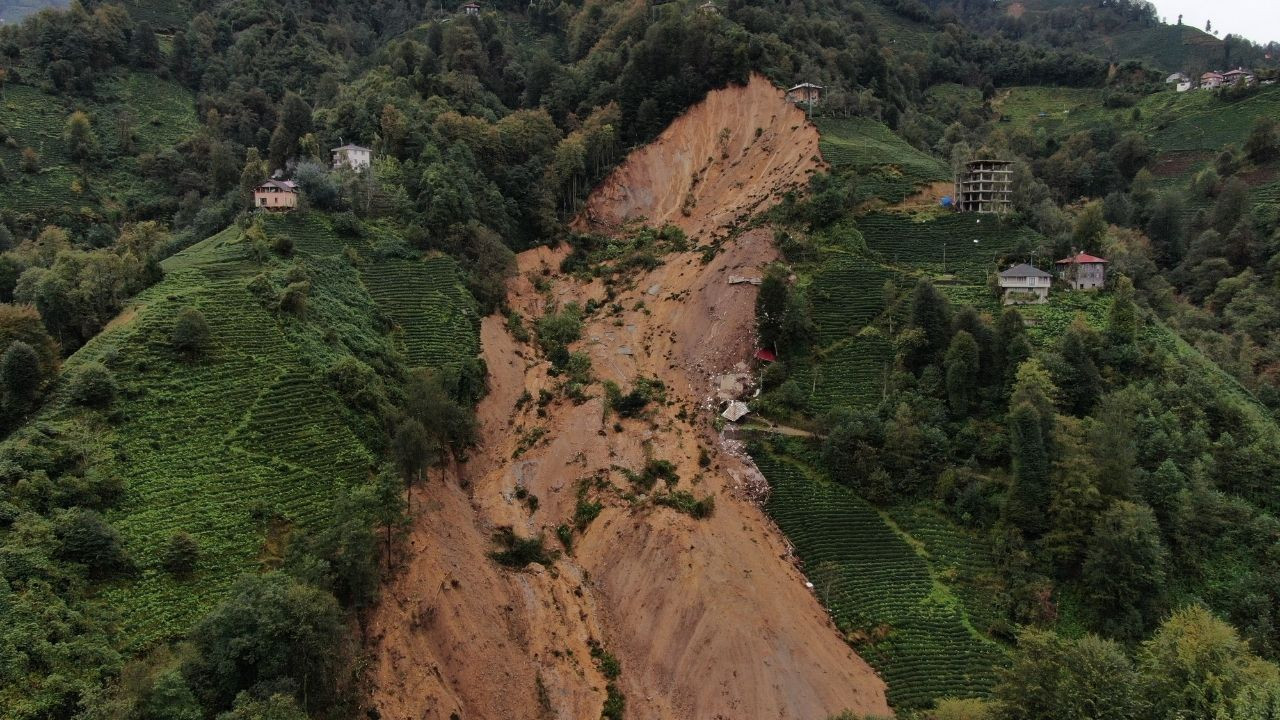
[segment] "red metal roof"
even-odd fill
[[[776,356],[774,352],[767,349],[759,349],[754,353],[754,358],[766,362],[776,362]]]
[[[1086,264],[1109,263],[1104,259],[1082,252],[1074,256],[1060,260],[1055,263],[1057,265],[1077,263],[1082,264]]]

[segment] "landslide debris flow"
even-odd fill
[[[714,431],[713,379],[751,357],[756,287],[729,279],[756,276],[776,258],[769,229],[754,229],[727,240],[708,262],[697,250],[667,254],[656,268],[615,279],[607,304],[605,282],[564,276],[559,269],[568,249],[523,252],[507,302],[530,321],[571,303],[603,302],[609,309],[589,314],[571,350],[589,355],[596,381],[579,400],[568,398],[536,345],[514,339],[501,315],[484,319],[481,339],[491,390],[479,407],[481,443],[468,462],[439,473],[415,496],[407,564],[386,589],[370,625],[374,706],[383,718],[598,718],[605,704],[625,696],[627,718],[820,718],[843,711],[888,715],[883,682],[842,640],[790,559],[785,540],[749,496],[758,472]],[[818,167],[817,134],[769,83],[757,78],[746,86],[717,91],[677,121],[656,143],[630,157],[592,198],[583,223],[601,230],[637,218],[684,227],[694,244],[723,236],[734,219],[769,206]],[[494,562],[495,537],[539,538],[560,557],[513,570]],[[603,381],[630,391],[639,377],[662,382],[660,397],[629,418],[607,409]],[[673,202],[692,191],[696,205],[687,215]],[[711,149],[728,154],[705,165],[695,160]],[[693,188],[685,171],[697,168],[703,177]]]

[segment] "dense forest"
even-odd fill
[[[990,559],[976,631],[1000,650],[989,692],[898,707],[943,718],[1272,717],[1280,706],[1280,530],[1273,478],[1279,470],[1280,215],[1271,183],[1280,165],[1280,129],[1271,113],[1211,149],[1161,146],[1179,111],[1165,103],[1164,75],[1208,64],[1275,64],[1262,46],[1231,36],[1201,54],[1127,56],[1104,48],[1107,37],[1165,28],[1147,3],[1083,3],[1010,17],[996,4],[902,0],[727,1],[704,13],[693,2],[495,1],[466,16],[460,2],[196,0],[182,3],[81,1],[0,29],[0,449],[0,715],[16,718],[340,718],[361,715],[360,619],[397,554],[414,485],[474,443],[473,405],[485,391],[473,320],[503,308],[516,252],[564,241],[593,246],[568,226],[596,182],[709,91],[761,73],[783,88],[805,80],[826,86],[818,123],[874,123],[912,156],[943,167],[989,153],[1018,161],[1014,216],[988,224],[1020,239],[998,248],[999,260],[1060,257],[1079,249],[1111,258],[1107,303],[1037,327],[981,286],[972,297],[947,294],[954,275],[888,252],[877,238],[900,230],[875,204],[902,200],[902,181],[837,162],[768,216],[784,258],[761,282],[758,336],[780,359],[765,371],[758,414],[813,430],[814,442],[756,436],[751,445],[768,477],[773,457],[803,463],[880,509],[922,502],[979,543]],[[166,443],[187,452],[169,408],[221,403],[235,379],[206,396],[186,396],[185,380],[237,353],[210,338],[255,323],[276,328],[287,344],[246,337],[244,353],[282,395],[311,398],[348,444],[333,456],[290,456],[314,435],[245,465],[244,478],[316,476],[314,465],[342,466],[341,487],[315,481],[318,500],[285,519],[261,500],[235,522],[278,541],[263,556],[200,544],[198,527],[142,529],[134,496]],[[822,322],[822,276],[842,253],[887,267],[872,283],[878,311],[856,329],[885,347],[885,371],[858,402],[815,401],[837,349]],[[433,319],[453,343],[389,339],[407,299],[371,291],[383,277],[449,298]],[[1077,93],[1095,108],[1049,129],[1027,125],[1009,100],[1013,87]],[[285,220],[251,213],[252,188],[276,172],[299,183],[303,213]],[[1225,109],[1274,108],[1274,88],[1236,88],[1202,95]],[[330,171],[329,149],[348,141],[374,149],[371,172]],[[233,456],[265,432],[249,423],[207,436]],[[151,311],[123,341],[109,331],[140,304]],[[441,260],[428,271],[406,261]]]

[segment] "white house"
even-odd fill
[[[1013,266],[998,275],[999,285],[1003,290],[1003,304],[1021,304],[1030,303],[1037,304],[1047,302],[1052,279],[1051,274],[1028,264],[1024,263]]]
[[[1166,84],[1175,86],[1177,92],[1185,92],[1191,89],[1192,85],[1192,79],[1184,73],[1180,72],[1176,72],[1166,78]]]
[[[352,144],[346,145],[332,149],[333,167],[336,170],[344,168],[349,168],[358,172],[366,170],[371,166],[372,150],[368,148]]]
[[[475,15],[479,14],[481,8],[479,4],[475,2],[468,2],[461,7],[462,11],[467,15]]]

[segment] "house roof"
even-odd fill
[[[478,9],[480,6],[477,2],[468,2],[461,7],[465,9],[468,8],[474,8]]]
[[[273,188],[278,190],[282,190],[288,192],[297,192],[297,185],[293,181],[287,180],[282,180],[270,179],[258,185],[255,189]]]
[[[333,148],[331,152],[335,152],[347,150],[356,150],[368,152],[372,152],[370,148],[365,147],[353,144],[347,144],[340,147]]]
[[[1252,73],[1243,69],[1242,67],[1237,69],[1228,71],[1222,74],[1225,76],[1234,76],[1238,75],[1243,76],[1251,75]]]
[[[1039,269],[1029,264],[1023,263],[1010,268],[998,274],[1000,277],[1009,278],[1034,277],[1052,277],[1050,273]]]
[[[1109,263],[1104,259],[1082,252],[1074,256],[1057,261],[1055,265],[1072,264],[1092,264]]]
[[[1175,72],[1167,77],[1166,80],[1167,83],[1182,81],[1189,79],[1184,73],[1180,72]]]
[[[761,348],[756,351],[753,357],[758,360],[771,363],[776,361],[776,354],[770,350]]]
[[[1223,77],[1222,73],[1217,72],[1213,71],[1209,71],[1202,74],[1202,79],[1206,79],[1214,77],[1222,78]]]
[[[807,82],[804,82],[793,87],[788,90],[788,92],[791,92],[802,89],[814,89],[821,90],[825,88],[822,86]]]

